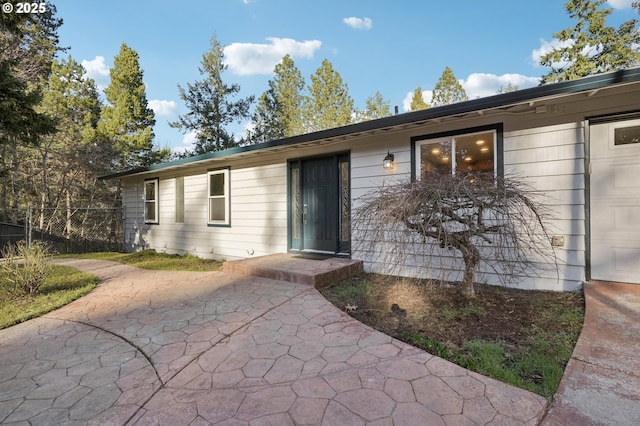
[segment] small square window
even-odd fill
[[[229,180],[229,169],[222,169],[208,172],[208,223],[214,225],[229,225],[230,221],[229,213],[230,211],[230,200],[229,193],[230,189]]]

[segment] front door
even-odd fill
[[[591,166],[590,183],[591,279],[636,283],[640,284],[640,119],[635,120],[611,121],[590,125],[590,157]]]
[[[348,254],[348,248],[350,229],[350,216],[349,169],[348,154],[327,156],[290,161],[290,198],[289,219],[290,247],[291,251],[332,254]]]

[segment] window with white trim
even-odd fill
[[[209,171],[207,175],[208,181],[208,224],[215,225],[230,225],[230,201],[229,193],[230,189],[229,174],[229,169],[221,169],[219,170]]]
[[[159,182],[158,178],[150,180],[145,180],[144,185],[144,219],[145,223],[150,224],[155,224],[159,223],[159,201],[158,194]]]
[[[490,172],[497,173],[497,139],[495,130],[480,132],[433,138],[416,141],[416,175],[420,180],[426,173],[454,174],[459,171]]]

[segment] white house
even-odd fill
[[[191,253],[200,257],[234,259],[277,253],[321,253],[364,260],[366,270],[377,271],[379,265],[351,248],[351,213],[360,196],[392,178],[419,178],[425,168],[451,173],[461,161],[499,175],[512,173],[527,178],[530,183],[550,196],[559,273],[525,279],[522,287],[534,289],[571,290],[579,288],[586,279],[640,283],[640,67],[468,101],[283,139],[115,173],[103,178],[121,180],[125,213],[125,243],[128,250],[150,248],[170,253]],[[391,153],[393,157],[392,168],[383,168],[383,161]],[[447,147],[452,154],[438,157],[438,146]]]

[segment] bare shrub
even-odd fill
[[[10,294],[18,295],[33,294],[37,293],[43,283],[47,266],[47,258],[49,255],[49,250],[45,244],[38,242],[33,242],[29,247],[23,240],[16,244],[7,246],[2,252],[4,258],[0,265],[0,269],[5,275],[4,279],[9,283],[10,288],[7,289]]]
[[[491,270],[503,284],[509,284],[524,274],[557,265],[546,223],[547,215],[545,205],[536,200],[542,195],[515,178],[495,178],[492,173],[458,172],[454,175],[426,174],[421,180],[405,182],[380,187],[361,197],[354,213],[354,241],[359,241],[355,248],[386,269],[385,274],[435,278],[445,281],[457,272],[467,297],[475,297],[474,283],[479,266]]]

